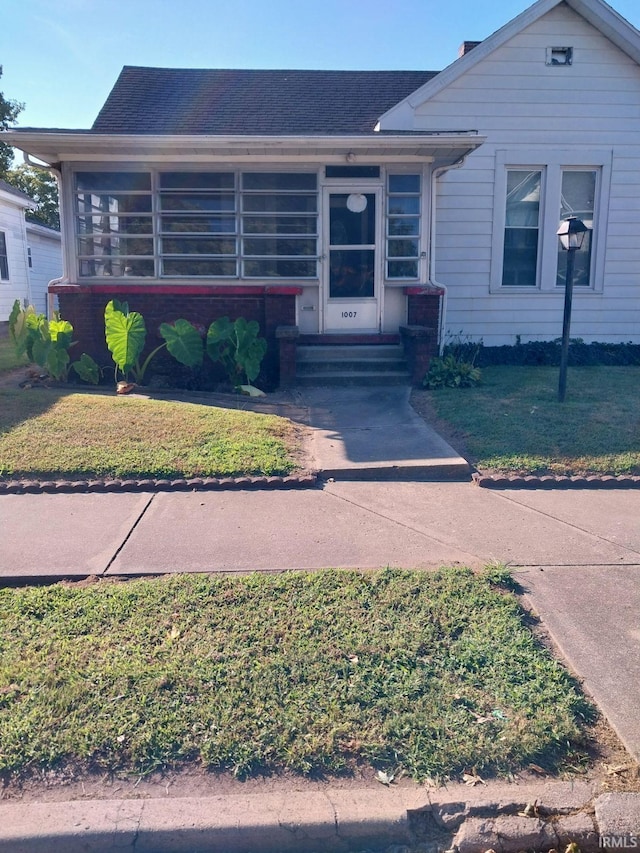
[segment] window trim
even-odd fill
[[[496,150],[490,288],[491,293],[509,294],[556,293],[563,291],[562,285],[557,285],[557,231],[560,220],[560,195],[563,170],[597,171],[590,283],[588,287],[580,287],[579,293],[601,293],[603,288],[605,252],[611,177],[612,150],[555,150],[538,148],[512,150],[504,149]],[[542,174],[539,231],[538,264],[536,286],[511,286],[502,284],[506,204],[507,170],[541,170]]]

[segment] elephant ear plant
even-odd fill
[[[225,316],[213,322],[210,326],[207,334],[206,345],[207,353],[212,360],[221,362],[226,371],[230,382],[235,389],[253,395],[260,392],[251,384],[259,375],[261,363],[267,349],[267,341],[259,336],[259,324],[255,321],[249,321],[241,317],[232,322]]]
[[[107,344],[115,364],[115,378],[117,383],[119,372],[126,382],[131,379],[137,384],[142,384],[148,367],[154,356],[165,347],[172,356],[182,364],[192,369],[202,364],[204,349],[202,340],[197,329],[188,320],[178,319],[173,324],[165,323],[161,324],[159,331],[165,341],[150,352],[142,362],[141,358],[146,340],[146,326],[141,313],[130,311],[128,303],[113,299],[105,306],[105,335]]]
[[[72,340],[73,332],[72,324],[56,315],[49,321],[44,314],[37,314],[33,304],[23,308],[16,299],[9,317],[10,334],[18,355],[26,355],[30,362],[34,362],[47,371],[50,377],[57,381],[67,381],[69,368],[73,368],[84,380],[95,383],[99,382],[99,367],[87,354],[83,354],[79,361],[70,363],[69,349],[76,343]]]

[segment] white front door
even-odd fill
[[[350,188],[326,188],[324,192],[324,262],[323,287],[324,331],[328,333],[370,332],[375,334],[380,328],[380,293],[379,240],[381,189],[367,188],[361,192]]]

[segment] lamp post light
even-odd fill
[[[558,391],[559,402],[564,402],[565,398],[568,357],[569,346],[573,288],[574,260],[575,251],[581,249],[588,227],[577,217],[571,216],[561,222],[557,234],[563,248],[567,253],[563,326],[559,382]]]

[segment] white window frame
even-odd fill
[[[589,286],[580,288],[581,293],[602,293],[611,177],[612,150],[550,150],[536,149],[496,150],[496,160],[490,292],[504,294],[556,293],[564,288],[557,285],[557,232],[560,221],[560,198],[563,170],[597,172],[590,278]],[[507,174],[509,170],[542,171],[537,275],[535,287],[502,285],[504,243],[506,216],[506,196]]]

